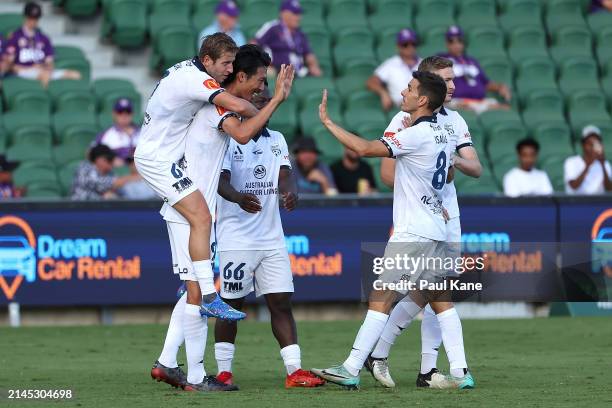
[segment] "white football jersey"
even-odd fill
[[[223,121],[230,116],[239,116],[232,112],[226,111],[222,108],[211,104],[206,104],[197,114],[187,134],[185,157],[187,164],[187,173],[195,185],[202,193],[207,203],[214,223],[218,184],[221,168],[230,139],[229,135],[221,130]],[[186,219],[172,207],[165,202],[160,212],[166,221],[187,223]]]
[[[462,148],[468,146],[473,146],[472,140],[469,132],[467,124],[458,112],[442,107],[437,114],[437,118],[438,124],[447,127],[451,133],[450,143],[452,152],[457,152]],[[443,204],[449,214],[449,218],[455,218],[460,216],[456,190],[453,179],[444,189],[442,194]],[[408,113],[400,111],[392,119],[385,131],[385,135],[392,135],[400,131],[404,128],[402,121],[404,117],[410,116]],[[453,126],[448,126],[449,123]]]
[[[437,123],[436,115],[419,118],[411,127],[394,134],[386,134],[380,139],[389,149],[390,156],[396,158],[394,185],[393,220],[394,231],[390,241],[401,241],[401,235],[410,234],[438,241],[446,241],[446,227],[443,215],[442,193],[446,185],[446,180],[452,149],[451,133],[452,127]]]
[[[280,217],[278,181],[281,167],[285,166],[291,168],[287,144],[282,134],[265,128],[261,135],[251,140],[245,146],[231,140],[221,169],[231,171],[231,185],[238,191],[242,193],[249,193],[257,196],[263,209],[255,214],[249,213],[240,208],[238,204],[220,198],[218,208],[217,237],[219,251],[240,250],[268,250],[284,248],[285,244],[284,234]]]
[[[134,156],[138,158],[157,161],[174,162],[181,159],[185,151],[185,141],[188,130],[195,116],[204,105],[211,105],[214,98],[224,90],[205,70],[203,65],[196,57],[176,64],[168,69],[154,90],[148,102],[139,141]]]

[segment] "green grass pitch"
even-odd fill
[[[157,325],[0,329],[0,406],[67,407],[238,407],[454,407],[477,406],[545,407],[612,406],[612,318],[552,318],[524,320],[465,320],[463,324],[468,361],[478,386],[475,390],[445,391],[415,389],[415,380],[420,358],[419,321],[407,329],[392,351],[389,366],[398,386],[395,390],[386,390],[375,384],[368,372],[363,372],[361,391],[348,391],[332,384],[316,389],[284,389],[284,371],[278,348],[267,323],[241,322],[234,367],[235,379],[241,390],[235,393],[207,394],[185,393],[151,380],[149,371],[161,348],[166,327]],[[298,324],[304,368],[325,367],[344,360],[359,326],[358,320],[337,322],[303,322]],[[7,389],[72,389],[75,397],[71,400],[24,401],[7,399]],[[213,353],[212,329],[209,331],[206,359],[209,373],[216,372]],[[447,371],[446,358],[442,352],[438,366]]]

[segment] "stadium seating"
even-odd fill
[[[104,19],[101,28],[101,33],[102,37],[109,37],[116,44],[121,47],[130,47],[135,48],[143,45],[147,34],[147,4],[146,0],[108,0],[104,8]]]
[[[19,28],[23,23],[23,16],[18,13],[4,13],[0,15],[0,34],[6,37],[13,31]]]
[[[81,17],[87,17],[91,16],[95,14],[98,8],[98,0],[54,0],[53,2],[56,7],[62,7],[65,12],[72,17],[76,18]]]
[[[499,17],[499,21],[504,30],[509,31],[520,26],[529,26],[542,27],[542,1],[538,0],[508,0],[500,2],[501,9],[501,13]]]

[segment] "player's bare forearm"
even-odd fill
[[[223,122],[223,130],[240,144],[245,144],[249,142],[251,138],[258,134],[268,121],[273,113],[280,104],[279,100],[273,98],[265,107],[254,116],[242,122],[236,118],[229,118]]]
[[[231,184],[231,173],[228,171],[223,171],[220,176],[219,180],[218,189],[218,194],[226,200],[237,204],[240,200],[240,194]]]
[[[214,98],[214,104],[223,108],[229,111],[235,112],[243,117],[254,117],[259,111],[249,102],[245,100],[232,95],[227,92],[222,92]]]
[[[393,189],[394,185],[395,169],[395,160],[388,158],[382,158],[381,163],[381,169],[380,174],[382,182],[390,188]]]
[[[297,194],[297,184],[295,178],[291,169],[287,167],[280,168],[279,177],[279,191],[281,194],[286,193],[292,193]]]
[[[475,149],[471,146],[467,146],[460,149],[454,161],[454,166],[463,173],[471,177],[478,178],[482,175],[482,166],[479,160],[478,155]]]

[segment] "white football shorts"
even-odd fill
[[[176,162],[163,162],[144,159],[136,157],[134,159],[135,165],[139,173],[150,187],[154,190],[157,195],[170,205],[172,206],[185,197],[198,189],[188,175],[186,162],[183,158]]]
[[[190,228],[189,224],[166,221],[170,243],[172,256],[173,272],[179,275],[180,280],[185,281],[197,281],[197,280],[189,252],[189,244]],[[211,254],[211,261],[213,264],[216,251],[216,240],[213,226],[210,237]]]

